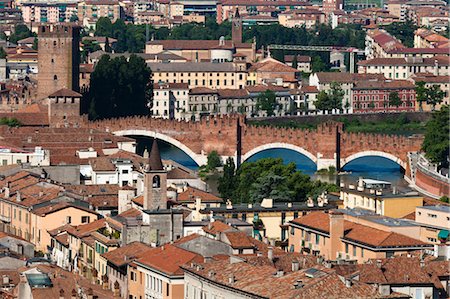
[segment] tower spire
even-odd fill
[[[148,170],[152,171],[159,170],[164,170],[159,150],[158,144],[156,139],[154,139],[152,145],[151,151],[147,161],[148,169]]]

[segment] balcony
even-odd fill
[[[0,221],[8,223],[12,222],[11,221],[11,217],[0,215]]]

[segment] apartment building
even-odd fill
[[[448,48],[450,45],[450,40],[447,38],[431,30],[423,28],[420,28],[415,31],[414,38],[414,47],[417,48]]]
[[[156,118],[173,119],[182,119],[186,110],[187,104],[189,100],[189,88],[188,83],[165,83],[161,82],[154,84],[153,90],[153,99],[152,104],[150,110],[151,116]]]
[[[256,43],[246,43],[229,40],[224,40],[222,39],[218,41],[216,40],[152,40],[146,43],[145,53],[150,54],[159,53],[163,51],[169,51],[175,54],[183,57],[189,61],[194,62],[214,61],[225,57],[228,61],[232,61],[234,54],[242,55],[245,59],[246,62],[252,62],[256,60]]]
[[[87,0],[85,1],[80,1],[78,4],[78,18],[81,22],[86,23],[84,22],[95,23],[99,18],[104,17],[109,18],[113,24],[117,20],[122,18],[123,12],[118,0]]]
[[[450,227],[450,206],[442,205],[432,205],[428,206],[422,206],[416,208],[414,220],[419,224],[421,228],[420,235],[421,240],[428,243],[436,244],[449,243],[450,239],[448,228]]]
[[[382,74],[385,78],[395,80],[404,80],[408,79],[415,74],[424,73],[428,73],[437,76],[450,76],[450,59],[446,56],[435,56],[431,58],[414,57],[398,58],[376,58],[368,60],[365,60],[358,62],[358,73],[369,74]]]
[[[25,171],[23,171],[14,175],[6,177],[3,183],[3,192],[4,196],[0,199],[0,212],[3,230],[20,237],[36,245],[36,250],[47,252],[50,245],[50,237],[48,231],[68,223],[75,225],[92,222],[97,219],[98,214],[91,210],[86,206],[62,193],[64,190],[60,185],[47,181],[39,176]]]
[[[300,217],[289,222],[290,231],[289,238],[289,248],[295,252],[308,252],[315,255],[322,256],[328,260],[355,260],[359,263],[365,262],[370,259],[387,258],[394,256],[426,249],[432,249],[433,245],[399,233],[373,227],[372,225],[362,224],[356,222],[345,218],[343,212],[338,210],[332,210],[327,213],[323,212],[312,212],[307,215]]]
[[[374,80],[385,80],[384,76],[380,74],[359,74],[343,73],[321,72],[310,74],[309,81],[309,85],[316,87],[318,91],[330,91],[332,82],[338,83],[342,89],[344,93],[342,104],[344,108],[346,107],[348,113],[353,113],[353,103],[352,90],[354,86],[355,82],[361,81]]]
[[[20,8],[24,22],[29,24],[34,23],[56,23],[69,22],[73,21],[73,18],[77,16],[78,10],[78,1],[63,1],[59,2],[50,0],[51,1],[22,1],[20,7]]]
[[[435,108],[438,109],[444,105],[448,105],[450,102],[450,75],[439,75],[437,76],[433,74],[427,73],[416,73],[408,79],[415,84],[418,82],[425,82],[425,87],[429,88],[432,86],[436,85],[440,87],[440,90],[444,92],[443,102],[435,106]],[[424,111],[430,111],[433,107],[425,102],[421,104]],[[416,104],[416,108],[420,110],[420,106]]]
[[[343,200],[343,207],[351,209],[356,208],[360,208],[369,210],[377,214],[390,217],[400,218],[413,212],[417,206],[423,206],[423,197],[419,195],[419,193],[411,190],[410,192],[398,192],[394,186],[392,189],[389,182],[380,181],[369,179],[359,179],[358,185],[350,184],[346,185],[341,183],[340,199]]]
[[[372,81],[359,81],[355,83],[352,90],[353,98],[353,112],[356,113],[383,112],[411,112],[416,110],[416,100],[415,85],[406,80],[400,80]],[[389,100],[393,93],[396,93],[399,97],[401,102],[399,106],[390,105]]]
[[[245,63],[237,62],[226,62],[222,63],[208,62],[165,63],[153,63],[148,63],[148,65],[152,70],[152,79],[154,83],[187,83],[190,89],[198,87],[203,87],[213,89],[241,89],[246,85],[247,79],[247,71]]]

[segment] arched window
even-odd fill
[[[57,75],[54,75],[53,79],[56,80],[57,80]]]
[[[156,174],[153,178],[152,187],[155,188],[160,188],[160,177],[157,175]]]

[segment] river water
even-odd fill
[[[315,163],[305,156],[292,150],[279,148],[262,151],[251,157],[248,161],[255,161],[262,158],[272,157],[275,158],[282,158],[285,163],[294,162],[299,170],[309,175],[313,178],[332,183],[344,182],[345,183],[355,182],[360,177],[389,181],[395,186],[404,187],[408,185],[403,178],[403,174],[399,165],[388,159],[376,156],[372,156],[356,159],[344,166],[342,170],[348,173],[337,176],[335,175],[322,175],[314,174],[317,170]],[[173,160],[191,169],[197,169],[198,165],[186,154],[181,150],[176,147],[162,141],[158,141],[162,159]],[[150,149],[152,141],[149,137],[129,136],[136,139],[137,143],[137,153],[142,155],[144,148]]]

